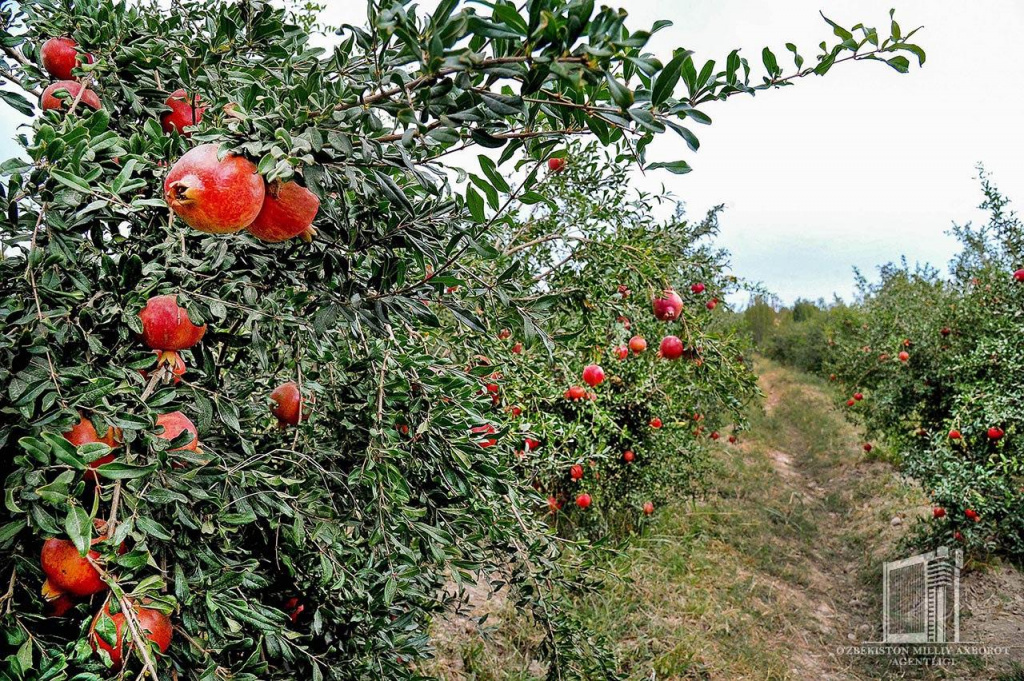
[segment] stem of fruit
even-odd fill
[[[83,96],[87,90],[93,78],[92,74],[88,74],[81,82],[81,87],[69,108],[68,115],[72,114],[80,102]]]

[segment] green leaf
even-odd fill
[[[93,525],[89,514],[81,507],[76,505],[70,508],[64,522],[64,529],[68,536],[75,545],[81,555],[85,555],[89,550],[91,543]]]
[[[691,172],[692,169],[687,162],[679,160],[681,161],[665,162],[658,162],[647,165],[647,170],[661,169],[665,169],[674,174],[685,174]]]
[[[909,60],[903,56],[897,56],[887,60],[885,62],[900,73],[908,73],[910,64]]]
[[[6,103],[18,112],[26,116],[34,116],[34,107],[25,97],[18,93],[5,90],[0,90],[0,97]]]
[[[157,469],[157,464],[143,465],[130,464],[115,461],[99,466],[96,470],[97,474],[104,478],[112,480],[127,480],[141,478],[150,474]]]
[[[77,470],[83,470],[87,465],[80,458],[76,447],[63,437],[54,433],[44,432],[41,436],[50,446],[52,452],[57,459]]]
[[[781,74],[781,69],[778,64],[776,57],[772,51],[767,47],[764,47],[762,53],[762,59],[765,67],[768,72],[770,77],[774,79]]]
[[[651,103],[655,106],[661,105],[671,97],[679,80],[683,62],[693,53],[689,51],[679,51],[658,75],[655,80],[652,88]]]
[[[634,96],[632,91],[617,80],[608,72],[606,79],[613,101],[623,110],[628,110],[632,105],[634,100]]]
[[[54,168],[50,170],[51,176],[60,183],[78,192],[88,194],[92,191],[88,183],[85,179],[78,176],[72,173]]]

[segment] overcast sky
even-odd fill
[[[718,202],[726,205],[720,243],[731,252],[734,274],[765,285],[787,302],[799,297],[851,296],[853,266],[871,274],[876,266],[902,256],[944,267],[957,246],[945,233],[952,221],[980,220],[975,164],[982,161],[1011,198],[1024,186],[1024,96],[1016,85],[1018,67],[1024,60],[1024,3],[1017,0],[793,0],[771,3],[760,0],[629,0],[630,27],[647,27],[660,17],[675,23],[655,36],[650,49],[666,63],[674,46],[695,50],[697,59],[723,60],[730,50],[739,47],[753,64],[760,64],[760,48],[770,45],[787,71],[793,65],[783,44],[794,41],[809,63],[831,31],[818,14],[819,8],[845,27],[861,21],[887,32],[889,8],[895,6],[903,31],[923,24],[916,41],[928,51],[926,66],[904,76],[879,63],[842,64],[824,78],[808,77],[789,88],[706,106],[715,124],[696,129],[703,145],[696,155],[673,137],[657,144],[651,160],[687,159],[695,171],[682,177],[658,171],[637,180],[648,190],[663,185],[686,203],[695,216]],[[365,15],[363,2],[329,2],[328,23],[360,23]],[[5,109],[0,114],[0,151],[10,156],[16,118]]]

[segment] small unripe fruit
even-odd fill
[[[77,44],[73,39],[65,37],[55,37],[48,40],[43,44],[40,50],[41,63],[45,71],[58,80],[70,81],[73,77],[72,70],[77,66],[94,63],[92,54],[81,54],[76,50]]]
[[[44,111],[55,110],[63,110],[64,102],[56,96],[57,91],[65,90],[70,101],[68,106],[77,98],[83,87],[78,81],[62,80],[52,84],[43,91],[40,101],[40,106]],[[79,102],[96,110],[102,109],[102,104],[97,94],[91,90],[86,89]]]
[[[586,493],[582,493],[576,497],[576,504],[580,509],[584,509],[588,508],[592,504],[592,500],[590,495]]]
[[[737,440],[736,436],[732,435],[730,435],[727,441],[731,444],[736,444]]]
[[[215,234],[222,234],[238,232],[252,224],[262,210],[266,194],[265,185],[254,164],[242,156],[230,154],[219,160],[219,146],[215,144],[204,144],[190,150],[175,163],[165,181],[165,199],[169,207],[189,226],[199,231]]]
[[[681,297],[672,289],[665,289],[661,297],[655,296],[652,301],[653,312],[655,317],[662,321],[672,321],[678,318],[682,310],[683,304]]]
[[[683,352],[683,343],[679,338],[673,335],[670,335],[663,338],[660,345],[660,353],[663,358],[670,360],[675,360],[682,356]]]
[[[940,330],[940,334],[945,337],[945,336],[949,336],[952,332],[952,331],[949,327],[945,327]]]
[[[583,371],[582,377],[585,383],[594,388],[605,380],[605,373],[600,365],[592,364],[586,367]]]

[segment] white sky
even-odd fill
[[[760,65],[760,48],[770,46],[788,72],[793,64],[783,43],[795,42],[809,63],[831,30],[818,15],[819,8],[845,27],[861,21],[887,33],[890,6],[904,30],[925,26],[915,39],[929,52],[925,66],[904,76],[879,63],[841,64],[824,78],[808,77],[791,88],[706,106],[715,124],[695,127],[703,146],[694,155],[670,132],[650,150],[651,160],[687,159],[695,171],[682,177],[659,171],[637,180],[643,187],[654,190],[661,184],[686,202],[693,217],[716,203],[726,204],[720,244],[731,251],[734,274],[763,283],[788,303],[797,297],[850,297],[854,265],[870,274],[876,266],[903,256],[943,268],[957,246],[945,233],[951,223],[981,218],[974,164],[981,160],[1011,197],[1024,182],[1024,134],[1024,96],[1015,85],[1017,68],[1024,60],[1024,3],[1017,0],[793,0],[775,3],[749,0],[619,0],[629,9],[631,28],[649,27],[656,18],[671,19],[675,25],[656,34],[649,48],[665,62],[674,46],[695,50],[697,60],[713,58],[721,64],[730,50],[739,46],[753,65]],[[362,23],[366,8],[363,2],[328,0],[327,24]],[[10,156],[17,117],[5,109],[0,114],[0,155]]]

